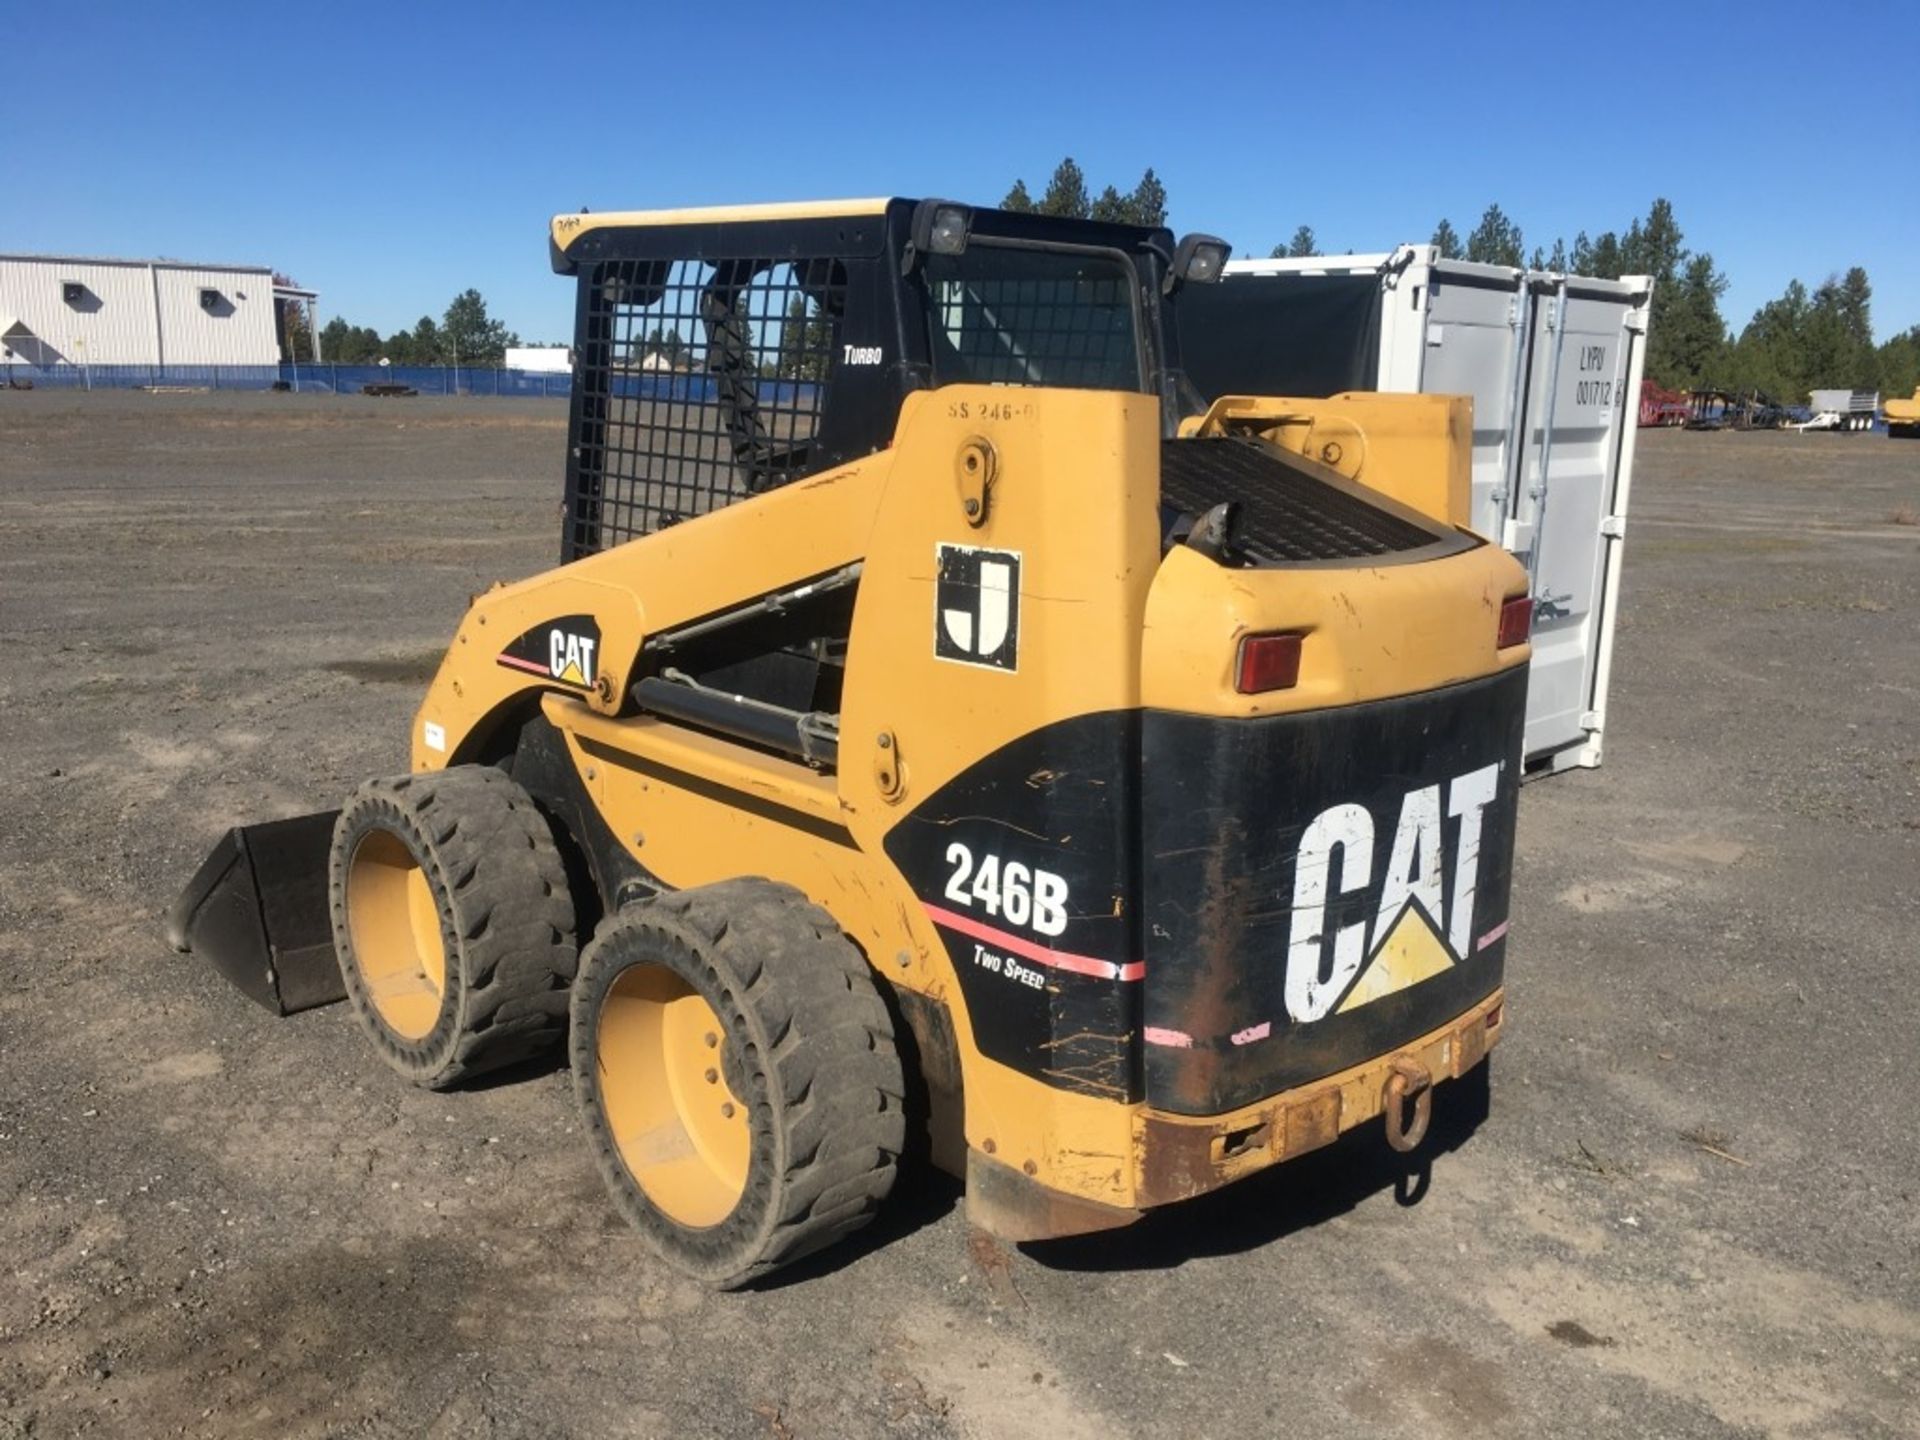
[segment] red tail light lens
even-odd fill
[[[1497,646],[1502,649],[1526,643],[1529,638],[1534,605],[1530,597],[1523,595],[1507,598],[1501,608],[1498,625]]]
[[[1236,690],[1244,695],[1290,688],[1298,681],[1303,636],[1299,632],[1248,636],[1241,641],[1236,672]]]

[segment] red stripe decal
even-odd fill
[[[1272,1021],[1265,1021],[1235,1032],[1230,1037],[1231,1043],[1238,1047],[1269,1038],[1272,1028]]]
[[[1192,1048],[1194,1041],[1192,1036],[1181,1031],[1147,1025],[1143,1030],[1143,1037],[1147,1043],[1161,1046],[1177,1048]]]
[[[1481,936],[1476,943],[1476,952],[1487,948],[1499,940],[1507,934],[1510,924],[1510,920],[1502,922]]]
[[[497,658],[497,662],[502,665],[519,669],[545,677],[552,678],[549,668],[541,664],[505,654],[500,654]]]
[[[1138,980],[1144,977],[1144,963],[1136,961],[1123,964],[1067,952],[1054,950],[985,924],[967,916],[927,903],[924,908],[936,923],[980,941],[1025,957],[1047,967],[1103,979]]]

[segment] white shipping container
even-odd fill
[[[1184,290],[1178,305],[1182,358],[1189,378],[1207,399],[1229,394],[1317,397],[1352,391],[1469,395],[1473,399],[1472,529],[1503,544],[1527,565],[1535,607],[1525,752],[1529,776],[1600,763],[1652,280],[1643,276],[1610,281],[1443,259],[1425,244],[1383,254],[1232,262],[1221,284]]]

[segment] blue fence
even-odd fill
[[[634,373],[614,372],[609,380],[610,393],[618,398],[656,400],[699,405],[712,405],[720,399],[719,382],[712,376],[694,372]],[[818,382],[787,379],[763,378],[755,381],[752,388],[759,403],[792,411],[818,410],[821,387]]]
[[[299,392],[357,394],[367,385],[406,385],[425,395],[566,397],[571,391],[571,374],[490,368],[311,364],[224,366],[77,365],[0,367],[0,385],[18,384],[55,389],[135,389],[176,388],[233,391],[267,391],[280,384]]]

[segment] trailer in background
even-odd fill
[[[1534,602],[1534,648],[1524,749],[1529,776],[1600,764],[1652,282],[1647,276],[1610,281],[1444,259],[1425,244],[1376,255],[1233,261],[1219,285],[1186,287],[1175,304],[1186,375],[1207,399],[1230,394],[1314,397],[1357,391],[1470,395],[1474,406],[1471,525],[1515,553],[1528,567]]]
[[[1872,431],[1876,426],[1880,409],[1880,396],[1878,392],[1838,389],[1817,389],[1810,392],[1812,418],[1799,427],[1803,431],[1810,429],[1824,429],[1861,433]]]
[[[1688,392],[1688,416],[1685,422],[1685,429],[1706,432],[1728,430],[1776,430],[1785,428],[1797,418],[1787,407],[1760,390],[1732,391],[1703,387]]]
[[[1685,392],[1665,389],[1652,380],[1643,380],[1640,393],[1640,407],[1638,423],[1642,428],[1670,428],[1682,426],[1688,417],[1688,398]]]

